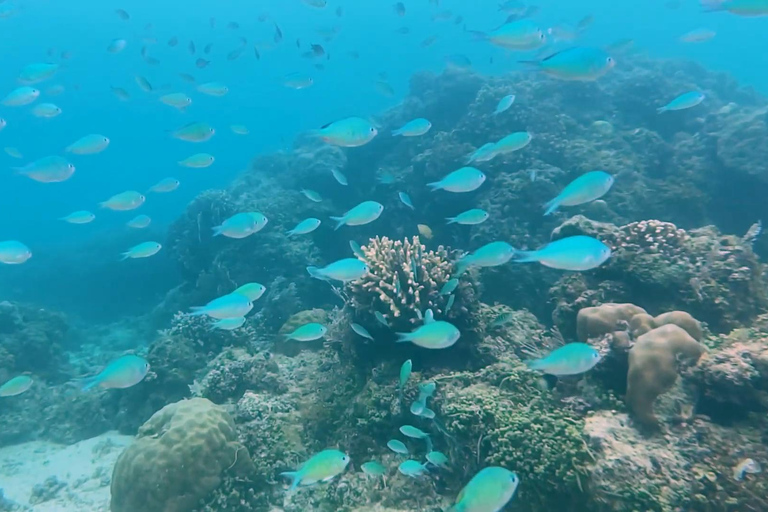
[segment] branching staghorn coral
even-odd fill
[[[434,250],[427,250],[417,236],[410,239],[394,241],[386,237],[375,237],[362,249],[370,269],[369,273],[361,279],[349,285],[354,306],[359,313],[372,315],[377,311],[384,315],[391,327],[396,330],[410,330],[421,324],[426,310],[431,309],[435,317],[453,320],[469,314],[475,303],[474,284],[468,275],[462,276],[456,289],[450,294],[440,295],[444,285],[453,278],[452,273],[454,269],[453,259],[447,249],[441,246]]]

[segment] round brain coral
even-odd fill
[[[238,442],[233,420],[224,409],[205,399],[197,398],[168,405],[153,415],[139,430],[135,442],[120,455],[114,468],[111,486],[111,512],[185,512],[193,509],[200,500],[219,486],[223,476],[230,469],[240,472],[253,471],[253,466],[246,448]]]

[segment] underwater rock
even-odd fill
[[[45,480],[42,484],[35,485],[32,490],[32,494],[29,499],[30,504],[34,505],[55,499],[64,488],[68,487],[68,484],[59,480],[54,475]]]
[[[653,411],[653,404],[657,397],[670,389],[678,379],[678,364],[695,365],[706,351],[705,347],[692,338],[684,329],[673,324],[667,324],[640,335],[629,353],[629,370],[627,376],[627,402],[637,420],[646,425],[655,426],[658,421]]]
[[[236,474],[250,475],[254,469],[247,449],[237,441],[235,426],[230,416],[222,408],[203,398],[195,398],[168,405],[156,413],[140,428],[135,442],[122,453],[115,464],[111,486],[111,512],[182,512],[192,509],[200,500],[220,485],[224,474],[232,471]]]
[[[582,342],[586,342],[590,339],[600,337],[606,334],[612,333],[618,330],[625,330],[634,316],[642,314],[646,314],[645,310],[633,304],[620,304],[608,303],[598,306],[581,309],[578,313],[577,318],[577,339]]]

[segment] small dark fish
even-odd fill
[[[337,8],[335,12],[337,17],[342,17],[344,13],[343,9],[341,6]]]
[[[148,32],[152,30],[153,28],[153,27],[152,23],[145,24],[144,31]]]
[[[186,82],[191,83],[195,83],[195,77],[187,73],[178,73],[179,77]]]
[[[451,67],[462,69],[471,68],[472,64],[470,59],[464,55],[458,54],[453,55],[446,56],[446,64]]]
[[[257,60],[260,60],[261,56],[257,46],[254,46],[254,53]]]
[[[49,57],[53,57],[56,55],[57,51],[55,48],[49,48],[47,52],[47,54]]]
[[[168,46],[173,47],[177,46],[178,43],[178,39],[175,35],[168,40]]]
[[[410,33],[410,31],[409,27],[407,27],[403,26],[405,27],[401,27],[395,31],[399,34],[406,35]]]
[[[317,64],[315,64],[315,68],[322,71],[323,70],[325,70],[325,66],[323,64],[319,63]]]
[[[260,22],[264,22],[269,19],[269,14],[267,13],[263,13],[259,15],[257,19]]]
[[[116,9],[115,12],[119,18],[127,22],[130,18],[130,16],[128,12],[122,9]]]
[[[443,11],[435,14],[431,17],[432,21],[445,21],[450,19],[453,17],[453,13],[451,11],[447,10],[448,11]]]
[[[393,8],[396,14],[401,17],[405,15],[406,11],[406,8],[403,2],[398,2],[394,4]]]
[[[148,50],[146,46],[143,46],[140,53],[142,58],[146,58],[147,56]]]
[[[326,54],[323,46],[315,44],[310,44],[310,51],[304,53],[303,56],[307,58],[321,57]]]
[[[388,73],[385,71],[383,71],[378,73],[378,78],[381,80],[386,81],[388,78]]]
[[[208,43],[204,48],[203,52],[206,54],[210,54],[211,51],[213,47],[213,43]]]
[[[584,17],[577,23],[576,27],[577,31],[583,31],[593,24],[594,20],[594,16],[590,15],[588,15]]]
[[[395,94],[393,87],[388,83],[384,81],[377,81],[375,85],[378,92],[387,97],[393,97]]]
[[[188,47],[189,53],[193,55],[196,53],[196,47],[194,41],[190,41]]]
[[[464,19],[463,16],[460,15],[456,17],[454,22],[456,26],[462,23]]]
[[[135,76],[135,80],[138,86],[145,92],[150,93],[154,90],[152,86],[146,78],[142,76]]]
[[[300,39],[298,39],[297,38],[296,43],[297,48],[301,48],[301,46]]]
[[[209,25],[212,29],[216,27],[216,19],[213,17],[212,16],[209,20]]]
[[[283,34],[278,25],[275,22],[275,31],[274,38],[273,38],[275,43],[279,43],[281,42],[283,38]]]
[[[62,51],[61,56],[60,54],[61,59],[66,60],[67,60],[71,59],[72,55],[71,52],[67,51]]]
[[[432,45],[438,38],[435,34],[425,39],[421,42],[421,46],[424,47],[428,47]]]
[[[242,46],[246,46],[248,43],[248,41],[246,37],[240,37],[240,43]]]
[[[121,100],[123,101],[127,101],[131,98],[129,94],[125,89],[117,87],[111,87],[112,92]]]
[[[359,52],[355,51],[351,51],[347,53],[351,58],[355,59],[359,59],[360,55]]]
[[[196,67],[200,69],[207,67],[210,63],[211,62],[202,58],[198,58],[196,61]]]
[[[227,24],[227,28],[232,30],[236,30],[240,28],[240,27],[239,23],[235,22],[230,22]]]
[[[159,65],[160,63],[160,61],[154,57],[148,56],[144,58],[144,60],[145,62],[150,65]]]
[[[227,60],[232,61],[237,59],[241,56],[243,52],[243,48],[237,48],[229,53],[227,56]]]

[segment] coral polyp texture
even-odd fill
[[[224,409],[203,398],[194,398],[166,406],[156,413],[139,429],[135,442],[126,449],[117,460],[112,477],[111,490],[111,512],[184,512],[194,509],[198,502],[219,486],[225,474],[231,471],[246,475],[254,470],[247,449],[238,442],[234,421]]]
[[[354,306],[358,313],[371,317],[377,311],[382,314],[394,330],[411,330],[422,323],[426,310],[431,309],[436,319],[454,320],[469,315],[475,304],[474,284],[468,276],[457,277],[460,281],[452,294],[441,294],[442,287],[453,277],[455,259],[445,247],[441,246],[434,250],[428,249],[416,236],[410,239],[392,240],[386,237],[375,237],[362,247],[370,272],[361,279],[349,284]],[[448,310],[450,296],[455,296],[452,306]]]

